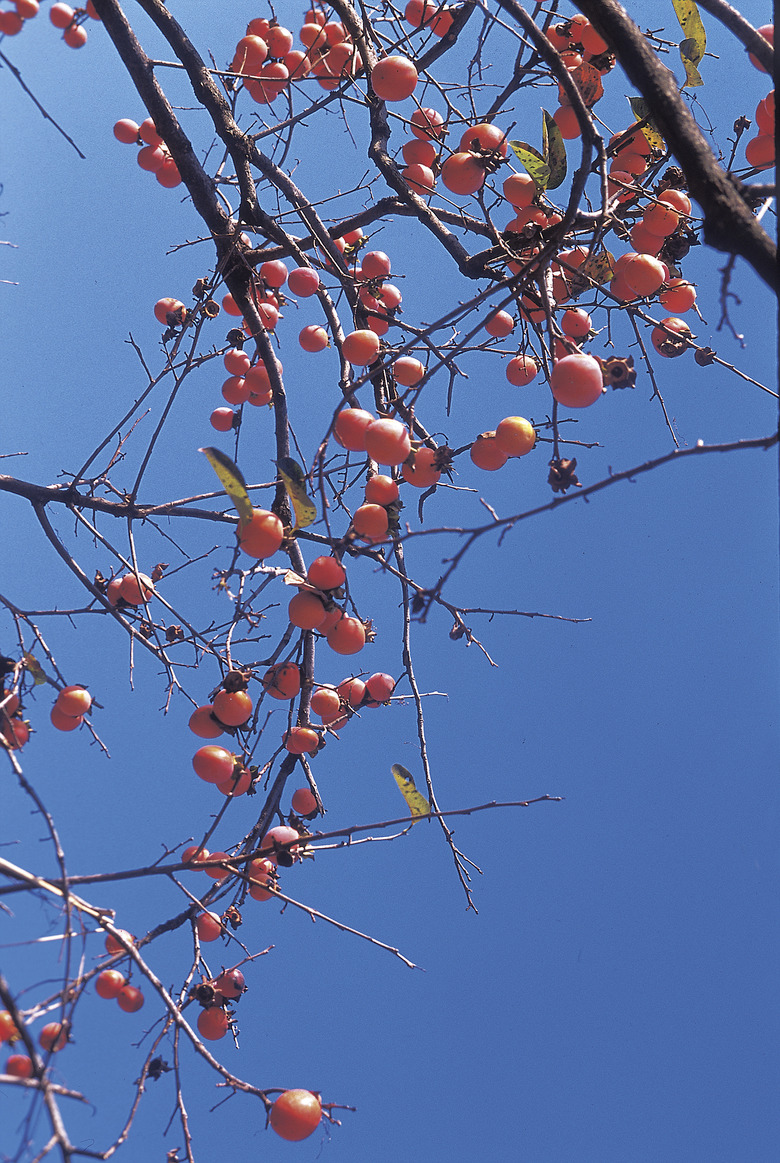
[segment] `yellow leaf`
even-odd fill
[[[535,148],[522,141],[516,140],[510,140],[508,144],[534,181],[538,190],[546,190],[550,177],[550,167]]]
[[[411,773],[400,764],[393,764],[391,770],[397,784],[406,801],[412,816],[427,816],[430,812],[430,805],[423,795],[417,790]]]
[[[691,0],[673,0],[673,4],[679,23],[686,37],[679,46],[681,59],[686,71],[686,87],[702,86],[703,82],[696,66],[704,57],[706,46],[706,33],[696,4]]]
[[[233,461],[214,446],[198,449],[205,454],[226,492],[233,502],[239,514],[239,531],[251,519],[253,510],[243,475]]]
[[[302,468],[293,458],[285,457],[277,462],[278,471],[283,481],[294,510],[296,521],[295,529],[301,529],[310,525],[317,518],[317,510],[311,499],[306,492],[306,478]]]
[[[50,681],[35,657],[30,653],[24,653],[23,660],[25,667],[33,677],[35,686],[43,685]]]
[[[652,149],[663,151],[665,147],[664,139],[649,116],[649,106],[643,97],[630,97],[629,102],[636,121],[646,121],[641,131]]]

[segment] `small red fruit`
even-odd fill
[[[244,691],[230,692],[222,689],[214,698],[214,711],[219,721],[229,726],[241,726],[246,723],[251,716],[253,708],[252,698]]]
[[[68,1028],[66,1024],[58,1022],[52,1022],[46,1024],[41,1030],[38,1037],[40,1046],[47,1052],[57,1052],[66,1046],[68,1041]]]
[[[417,85],[418,79],[418,73],[412,61],[405,57],[398,55],[386,57],[376,63],[371,73],[371,85],[376,96],[385,101],[392,102],[402,101],[412,95]]]
[[[189,729],[200,738],[215,738],[224,733],[222,728],[213,717],[213,705],[209,704],[198,708],[191,715],[189,721]]]
[[[556,400],[566,408],[580,408],[590,406],[599,399],[603,391],[603,378],[600,364],[591,356],[584,354],[573,354],[560,359],[554,364],[550,381],[552,392]]]
[[[315,559],[308,568],[307,577],[310,584],[321,590],[326,591],[337,588],[343,585],[346,578],[346,571],[341,563],[334,556],[322,556]]]
[[[320,743],[320,738],[316,731],[310,728],[296,726],[287,731],[283,737],[284,747],[293,755],[312,754],[316,751]]]
[[[300,670],[296,663],[284,662],[273,666],[266,672],[262,679],[262,684],[266,692],[276,699],[283,700],[289,700],[294,698],[299,694],[301,686]]]
[[[115,999],[126,984],[126,980],[122,974],[115,970],[105,970],[96,977],[95,989],[99,997],[106,999]]]
[[[130,985],[125,985],[118,994],[116,999],[120,1008],[125,1012],[132,1013],[139,1011],[144,1005],[145,999],[141,990]]]
[[[321,1103],[315,1094],[306,1090],[297,1089],[286,1091],[278,1097],[271,1108],[270,1125],[281,1138],[290,1141],[301,1141],[311,1135],[319,1125],[322,1113]]]
[[[241,549],[249,556],[259,559],[263,559],[278,551],[284,538],[284,527],[281,521],[274,513],[261,509],[253,509],[252,517],[241,529],[238,540]]]
[[[92,704],[92,698],[86,688],[78,685],[72,685],[64,688],[59,692],[56,702],[56,706],[63,715],[77,717],[88,713]]]
[[[344,615],[325,636],[329,646],[338,654],[349,655],[359,652],[365,644],[366,638],[364,625],[358,619]]]
[[[197,1020],[197,1028],[202,1037],[208,1040],[218,1040],[226,1035],[229,1025],[227,1013],[219,1006],[215,1006],[201,1010]]]
[[[27,1055],[17,1054],[9,1056],[6,1062],[5,1073],[13,1077],[30,1078],[33,1076],[34,1068],[32,1060]]]
[[[218,914],[214,912],[202,912],[198,916],[195,922],[195,926],[200,942],[210,942],[216,940],[223,932],[223,928],[221,920]]]
[[[299,816],[306,817],[310,816],[317,812],[318,808],[317,800],[309,788],[298,788],[293,794],[291,804],[292,808]]]

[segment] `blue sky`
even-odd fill
[[[456,843],[484,872],[474,880],[478,915],[469,912],[437,825],[422,823],[401,839],[326,852],[284,875],[282,891],[399,949],[425,972],[294,910],[250,901],[241,935],[252,951],[275,947],[246,970],[249,991],[239,1005],[240,1049],[216,1043],[228,1067],[259,1086],[307,1087],[356,1108],[324,1144],[319,1133],[295,1148],[264,1132],[261,1104],[238,1095],[220,1108],[216,1077],[185,1050],[184,1089],[199,1159],[239,1149],[272,1160],[518,1159],[525,1163],[726,1163],[774,1159],[777,1139],[777,459],[775,451],[692,457],[516,525],[498,548],[490,536],[463,561],[446,595],[456,605],[550,613],[589,621],[469,616],[495,663],[450,637],[443,612],[414,627],[414,654],[438,799],[445,809],[552,794],[564,800],[457,820]],[[87,157],[82,162],[5,73],[4,239],[3,318],[7,373],[1,449],[3,471],[46,484],[82,463],[145,383],[127,334],[159,368],[159,332],[151,308],[162,294],[182,297],[211,266],[207,245],[171,249],[199,236],[198,221],[179,191],[164,191],[110,135],[115,119],[144,115],[100,28],[79,53],[65,49],[42,18],[1,48]],[[101,755],[84,731],[62,736],[50,729],[45,688],[25,703],[36,733],[23,754],[25,770],[57,822],[73,873],[142,866],[197,833],[214,809],[214,791],[192,776],[186,700],[175,697],[166,716],[159,664],[137,649],[130,687],[128,641],[106,617],[38,619],[63,673],[105,704],[95,722],[112,758]],[[74,1142],[102,1150],[123,1125],[157,1011],[151,995],[142,1013],[130,1016],[91,994],[80,1002],[74,1044],[54,1062],[55,1079],[85,1093],[95,1108],[67,1107]],[[313,763],[333,828],[394,818],[404,809],[389,767],[399,761],[421,776],[413,705],[364,712]],[[697,368],[689,355],[656,368],[682,446],[764,436],[776,426],[776,400],[719,367]],[[683,268],[699,287],[698,340],[763,384],[776,384],[775,306],[744,263],[735,270],[733,318],[746,346],[718,329],[720,256],[697,249]],[[602,446],[577,452],[585,485],[669,451],[670,436],[644,373],[634,391],[614,392],[577,418],[576,439]],[[431,426],[457,448],[514,411],[541,422],[550,407],[543,384],[511,389],[499,355],[467,355],[450,418],[442,410],[447,384],[434,377],[425,397]],[[199,446],[224,443],[207,425],[223,376],[217,360],[192,377],[148,472],[142,498],[162,501],[215,487]],[[83,604],[75,581],[50,551],[26,502],[3,493],[0,590],[29,610]],[[480,492],[440,489],[426,504],[426,528],[484,522],[480,493],[504,516],[548,501],[545,447],[489,477],[460,462],[457,483]],[[309,462],[336,399],[336,356],[299,353],[297,330],[317,317],[313,303],[289,307],[278,332],[296,432]],[[58,989],[57,942],[25,944],[59,929],[53,910],[15,896],[0,917],[0,966],[26,1006]],[[392,253],[409,322],[430,321],[472,293],[409,223],[388,224],[372,243]],[[332,113],[295,138],[296,182],[314,194],[352,187],[365,171],[365,130],[357,107],[348,112],[357,150]],[[752,113],[769,86],[704,14],[710,51],[699,96],[723,149],[734,119]],[[380,630],[366,668],[401,673],[398,590],[363,561],[352,563],[349,578],[361,610]],[[138,934],[183,907],[180,891],[160,878],[89,887],[89,899],[116,909],[118,923]],[[9,775],[1,839],[7,859],[53,873],[41,826]],[[165,597],[203,623],[228,616],[210,575],[230,558],[225,546],[166,582]],[[177,1125],[163,1138],[175,1096],[170,1075],[148,1086],[127,1158],[158,1157],[183,1141]],[[256,7],[240,2],[231,21],[215,29],[212,6],[193,5],[188,27],[196,44],[225,61]],[[238,459],[250,481],[272,480],[271,415],[249,416]],[[177,985],[188,968],[192,942],[184,929],[156,941],[150,956],[162,981]],[[439,535],[408,542],[410,573],[430,586],[457,542]],[[612,130],[628,125],[627,84],[617,69],[597,110]],[[161,405],[154,396],[115,478],[130,483]],[[52,520],[89,572],[112,562],[54,512]],[[237,801],[217,837],[229,845],[251,825],[255,804]],[[539,133],[539,94],[528,90],[513,113],[529,142]],[[153,529],[136,532],[143,561],[181,560]],[[21,1096],[4,1092],[4,1152],[16,1151]],[[182,671],[187,691],[204,702],[217,672],[209,665]],[[169,523],[164,530],[204,553],[219,537]],[[338,682],[351,667],[323,647],[316,676]],[[200,149],[208,142],[201,112],[181,112]],[[0,614],[0,651],[16,650],[9,617]],[[763,3],[741,6],[756,25],[771,18]],[[97,935],[82,944],[87,969],[102,950]],[[276,15],[297,30],[298,8],[284,2]],[[286,724],[278,707],[269,730],[274,747]],[[229,949],[210,948],[213,966],[231,963]],[[269,611],[268,634],[281,633],[279,609]],[[224,315],[206,343],[224,343]],[[629,351],[627,333],[616,331],[616,351]],[[403,515],[417,527],[414,499]]]

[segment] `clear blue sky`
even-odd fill
[[[184,1094],[200,1160],[226,1157],[376,1162],[487,1158],[535,1163],[767,1163],[777,1157],[777,456],[776,451],[690,458],[519,524],[498,549],[489,537],[462,564],[446,596],[458,605],[550,613],[589,622],[469,616],[497,668],[474,647],[450,640],[444,613],[414,628],[415,660],[439,802],[444,809],[551,794],[565,800],[457,821],[456,843],[484,872],[474,880],[478,915],[469,912],[437,825],[422,823],[403,839],[327,852],[284,875],[283,891],[399,949],[425,972],[298,912],[249,901],[241,935],[253,951],[275,947],[246,971],[250,989],[239,1006],[240,1048],[215,1043],[229,1068],[257,1085],[306,1087],[358,1108],[323,1146],[319,1133],[296,1148],[265,1132],[260,1102],[237,1096],[217,1111],[216,1077],[184,1048]],[[64,48],[43,18],[1,45],[41,101],[87,156],[83,162],[3,71],[4,155],[2,251],[5,388],[0,454],[2,471],[47,484],[79,466],[144,385],[130,332],[155,370],[161,365],[153,302],[168,293],[189,302],[192,283],[211,269],[209,245],[172,249],[202,233],[181,191],[163,191],[110,134],[117,117],[143,118],[142,107],[99,26],[79,53]],[[156,662],[137,649],[131,690],[127,639],[106,617],[38,619],[68,681],[86,683],[105,708],[95,718],[110,761],[80,732],[64,736],[50,729],[46,688],[25,705],[36,732],[23,755],[25,770],[58,823],[74,874],[145,865],[197,833],[214,809],[214,791],[193,777],[185,699],[160,715],[165,687]],[[138,1016],[91,996],[80,1002],[74,1043],[54,1063],[55,1079],[85,1093],[96,1108],[66,1106],[74,1142],[102,1150],[120,1130],[148,1044],[141,1036],[158,1016],[152,996]],[[314,761],[331,828],[392,818],[404,809],[389,766],[399,761],[421,776],[412,702],[365,713]],[[697,368],[690,356],[658,364],[661,388],[682,446],[764,436],[776,426],[776,400],[720,367]],[[693,325],[697,338],[755,380],[776,385],[774,301],[743,263],[736,265],[732,318],[746,346],[718,328],[720,256],[696,249],[686,262],[704,320]],[[585,485],[669,451],[670,437],[642,370],[635,391],[613,392],[568,426],[575,438],[601,447],[577,452]],[[550,408],[544,385],[510,388],[499,355],[466,357],[451,417],[444,416],[446,379],[427,388],[428,423],[456,448],[515,411],[540,422]],[[164,500],[214,488],[200,445],[231,446],[207,425],[224,375],[216,360],[191,379],[147,475],[142,500]],[[26,503],[3,493],[0,591],[25,609],[82,606],[82,593],[47,545]],[[309,463],[336,398],[337,359],[298,351],[297,330],[318,318],[312,300],[288,307],[278,332],[296,433]],[[408,322],[430,321],[473,293],[410,223],[388,224],[372,243],[392,253]],[[13,897],[13,917],[0,912],[0,965],[26,1006],[58,989],[57,943],[23,944],[60,928],[52,909]],[[333,113],[298,135],[286,162],[305,191],[350,190],[366,171],[364,116],[349,108],[354,145]],[[710,51],[697,96],[724,151],[735,118],[752,113],[769,86],[704,13]],[[461,465],[455,484],[477,488],[502,516],[546,502],[548,444],[493,476]],[[379,633],[362,667],[401,673],[398,591],[362,562],[349,575],[362,613],[375,619]],[[181,893],[159,880],[93,886],[86,895],[137,934],[183,907]],[[0,841],[7,859],[54,873],[42,826],[8,772]],[[149,1085],[124,1159],[158,1159],[183,1141],[177,1124],[162,1138],[173,1109],[172,1075]],[[211,572],[230,559],[225,547],[165,583],[165,596],[201,623],[227,617],[227,602],[211,591]],[[197,47],[226,62],[247,19],[263,12],[241,0],[215,28],[213,5],[191,5],[180,12]],[[242,436],[240,463],[250,481],[272,480],[272,417],[253,409]],[[426,504],[426,527],[482,523],[479,494],[441,488]],[[192,953],[186,929],[157,941],[150,956],[163,982],[178,986]],[[455,542],[437,535],[406,546],[411,575],[431,586]],[[617,69],[597,110],[612,131],[627,126],[629,85]],[[513,134],[538,143],[541,101],[553,110],[554,93],[519,95]],[[88,573],[112,564],[59,514],[50,514]],[[127,486],[160,410],[156,396],[114,477]],[[145,529],[136,531],[143,562],[182,561],[175,546]],[[3,1092],[1,1154],[16,1151],[21,1102]],[[255,803],[237,801],[217,837],[230,845],[251,825]],[[182,671],[187,691],[203,703],[218,675],[209,665]],[[316,677],[330,683],[351,672],[349,663],[322,649]],[[209,142],[204,113],[181,112],[200,149]],[[0,613],[0,652],[16,651],[9,616]],[[741,10],[757,25],[771,18],[768,5],[747,2]],[[280,3],[276,16],[297,30],[302,6]],[[671,5],[652,19],[678,37]],[[485,81],[502,78],[508,61],[497,52]],[[193,105],[167,71],[161,77],[183,106]],[[87,969],[102,948],[95,935],[83,945]],[[219,539],[199,529],[190,535],[202,552]],[[285,725],[278,707],[268,731],[275,745]],[[226,329],[221,316],[206,341],[221,347]],[[628,353],[628,329],[615,328],[615,351]],[[124,533],[105,522],[100,529],[122,546]],[[281,632],[282,614],[270,611],[268,633]],[[138,30],[151,54],[160,51],[142,23]],[[214,967],[232,954],[211,946]],[[413,497],[403,516],[418,528]]]

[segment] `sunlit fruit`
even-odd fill
[[[296,1089],[283,1092],[275,1101],[270,1111],[270,1125],[281,1138],[290,1141],[300,1141],[310,1136],[319,1126],[322,1112],[321,1103],[315,1094],[305,1090]]]
[[[477,467],[487,471],[496,471],[505,465],[508,456],[496,443],[495,434],[481,434],[470,447],[470,458]]]
[[[474,194],[480,190],[485,183],[486,171],[482,162],[473,154],[469,152],[457,152],[449,156],[442,166],[441,177],[443,183],[450,192],[462,195]]]
[[[389,276],[391,271],[391,261],[389,257],[385,252],[379,251],[369,251],[362,256],[361,263],[362,272],[364,277],[372,279],[379,278],[385,278]]]
[[[342,586],[346,578],[346,571],[341,563],[333,556],[321,556],[312,561],[307,572],[307,579],[316,588],[327,591]]]
[[[266,692],[276,699],[287,700],[294,698],[299,694],[301,687],[300,669],[297,664],[290,662],[283,662],[270,667],[262,677],[262,684]]]
[[[215,988],[222,996],[228,1000],[232,1000],[241,996],[246,988],[245,979],[244,975],[240,969],[233,969],[222,972],[215,981]]]
[[[189,721],[189,729],[198,736],[202,738],[215,738],[224,733],[221,725],[214,720],[213,713],[214,709],[212,703],[198,708],[191,715]]]
[[[527,174],[511,174],[504,180],[502,189],[505,198],[513,205],[519,207],[528,207],[533,203],[538,191],[533,178]]]
[[[493,313],[488,319],[485,324],[485,329],[489,335],[498,338],[503,338],[509,335],[514,328],[515,322],[512,316],[506,311],[500,310]]]
[[[144,996],[141,990],[131,985],[125,985],[118,994],[116,999],[119,1006],[122,1010],[128,1013],[133,1013],[138,1011],[143,1007],[145,1000]]]
[[[317,732],[310,728],[295,726],[285,733],[283,740],[284,746],[293,755],[312,754],[319,748],[320,738]]]
[[[696,289],[691,283],[682,278],[670,278],[659,296],[659,302],[668,309],[683,313],[691,309],[696,300]]]
[[[138,575],[128,574],[122,578],[120,592],[123,599],[130,605],[139,605],[149,600],[154,593],[154,585],[151,579],[146,575],[139,573]]]
[[[345,358],[350,362],[359,366],[364,366],[372,363],[376,360],[379,350],[379,338],[373,331],[365,329],[355,331],[345,336],[342,345],[342,351]]]
[[[40,1046],[47,1052],[56,1052],[64,1048],[68,1042],[68,1028],[66,1024],[58,1022],[51,1022],[43,1026],[39,1033],[38,1038]]]
[[[354,531],[361,537],[370,539],[380,537],[388,531],[388,517],[387,510],[382,506],[374,504],[365,503],[355,511],[352,523]]]
[[[221,407],[214,410],[210,415],[209,420],[212,427],[216,430],[222,432],[232,431],[235,414],[232,408]]]
[[[118,954],[126,952],[125,946],[112,934],[108,933],[105,938],[104,946],[107,952],[112,956]],[[126,944],[133,945],[136,940],[131,933],[122,929],[118,929],[117,933],[123,939]]]
[[[503,419],[498,425],[495,431],[495,438],[497,446],[510,457],[517,457],[524,456],[533,449],[536,441],[536,433],[532,424],[523,417],[511,416]]]
[[[320,278],[318,272],[312,268],[305,267],[293,269],[288,273],[287,285],[290,292],[300,297],[309,297],[316,292],[320,284]]]
[[[521,355],[513,358],[506,364],[506,379],[515,386],[525,386],[532,382],[538,373],[537,363],[529,356]]]
[[[305,590],[300,590],[290,601],[288,607],[288,616],[291,623],[301,629],[308,630],[313,630],[318,628],[324,620],[326,612],[324,604],[317,595]]]
[[[220,918],[218,914],[210,911],[199,913],[195,921],[195,926],[200,942],[210,942],[218,939],[223,934],[223,926]]]
[[[654,328],[651,334],[651,341],[657,353],[666,358],[675,358],[683,354],[688,348],[687,340],[693,336],[686,321],[676,317],[668,317],[663,320],[661,325]]]
[[[327,643],[335,652],[344,655],[349,655],[357,653],[362,649],[366,641],[365,627],[361,621],[350,616],[345,615],[339,619],[326,636]]]
[[[386,702],[390,699],[394,691],[396,685],[395,681],[391,675],[384,673],[375,673],[368,678],[365,684],[367,693],[371,700],[379,704]]]
[[[136,122],[130,119],[120,119],[114,124],[113,131],[115,138],[122,143],[127,144],[137,144],[139,127]]]
[[[314,795],[308,787],[296,789],[293,794],[291,802],[291,807],[299,816],[306,817],[310,816],[317,812],[318,808],[317,800]]]
[[[197,750],[192,759],[192,764],[197,776],[208,783],[218,783],[227,779],[232,775],[235,764],[235,756],[224,748],[217,745],[207,745]]]
[[[299,833],[294,829],[286,825],[280,825],[270,828],[261,841],[259,849],[267,854],[267,858],[272,864],[285,863],[285,861],[280,861],[280,856],[285,854],[295,859],[299,852]]]
[[[251,716],[253,708],[252,698],[244,691],[231,692],[226,690],[222,690],[215,696],[213,705],[216,716],[223,723],[229,726],[240,726],[247,722]]]
[[[381,418],[372,421],[367,427],[365,433],[365,449],[370,457],[381,464],[396,465],[406,460],[411,450],[411,441],[409,431],[401,422],[388,418]]]
[[[603,394],[603,377],[600,364],[591,356],[584,354],[573,354],[564,357],[554,364],[550,380],[551,391],[556,400],[565,407],[578,408],[590,406]]]
[[[32,1078],[34,1071],[33,1061],[26,1055],[20,1054],[9,1055],[5,1065],[5,1073],[13,1077],[26,1078]]]
[[[398,483],[390,477],[382,474],[376,474],[367,481],[365,488],[365,501],[386,506],[393,504],[399,497]]]
[[[378,61],[371,73],[371,84],[375,95],[386,102],[396,102],[401,101],[411,96],[417,86],[418,76],[417,71],[412,61],[405,57],[398,55],[386,57]]]
[[[413,458],[404,462],[401,467],[402,475],[407,482],[418,488],[429,488],[437,484],[441,476],[441,471],[436,464],[436,450],[425,446],[415,451]]]
[[[214,1006],[206,1009],[202,1009],[197,1020],[197,1028],[202,1037],[207,1040],[217,1040],[225,1036],[229,1027],[229,1021],[226,1013],[220,1006]]]
[[[259,559],[263,559],[270,556],[280,548],[284,535],[284,527],[281,521],[274,513],[261,509],[253,509],[251,520],[240,529],[238,540],[240,547],[247,555]]]
[[[581,309],[568,309],[564,313],[561,319],[561,329],[565,335],[575,338],[583,338],[587,336],[591,329],[591,319],[589,314]]]

